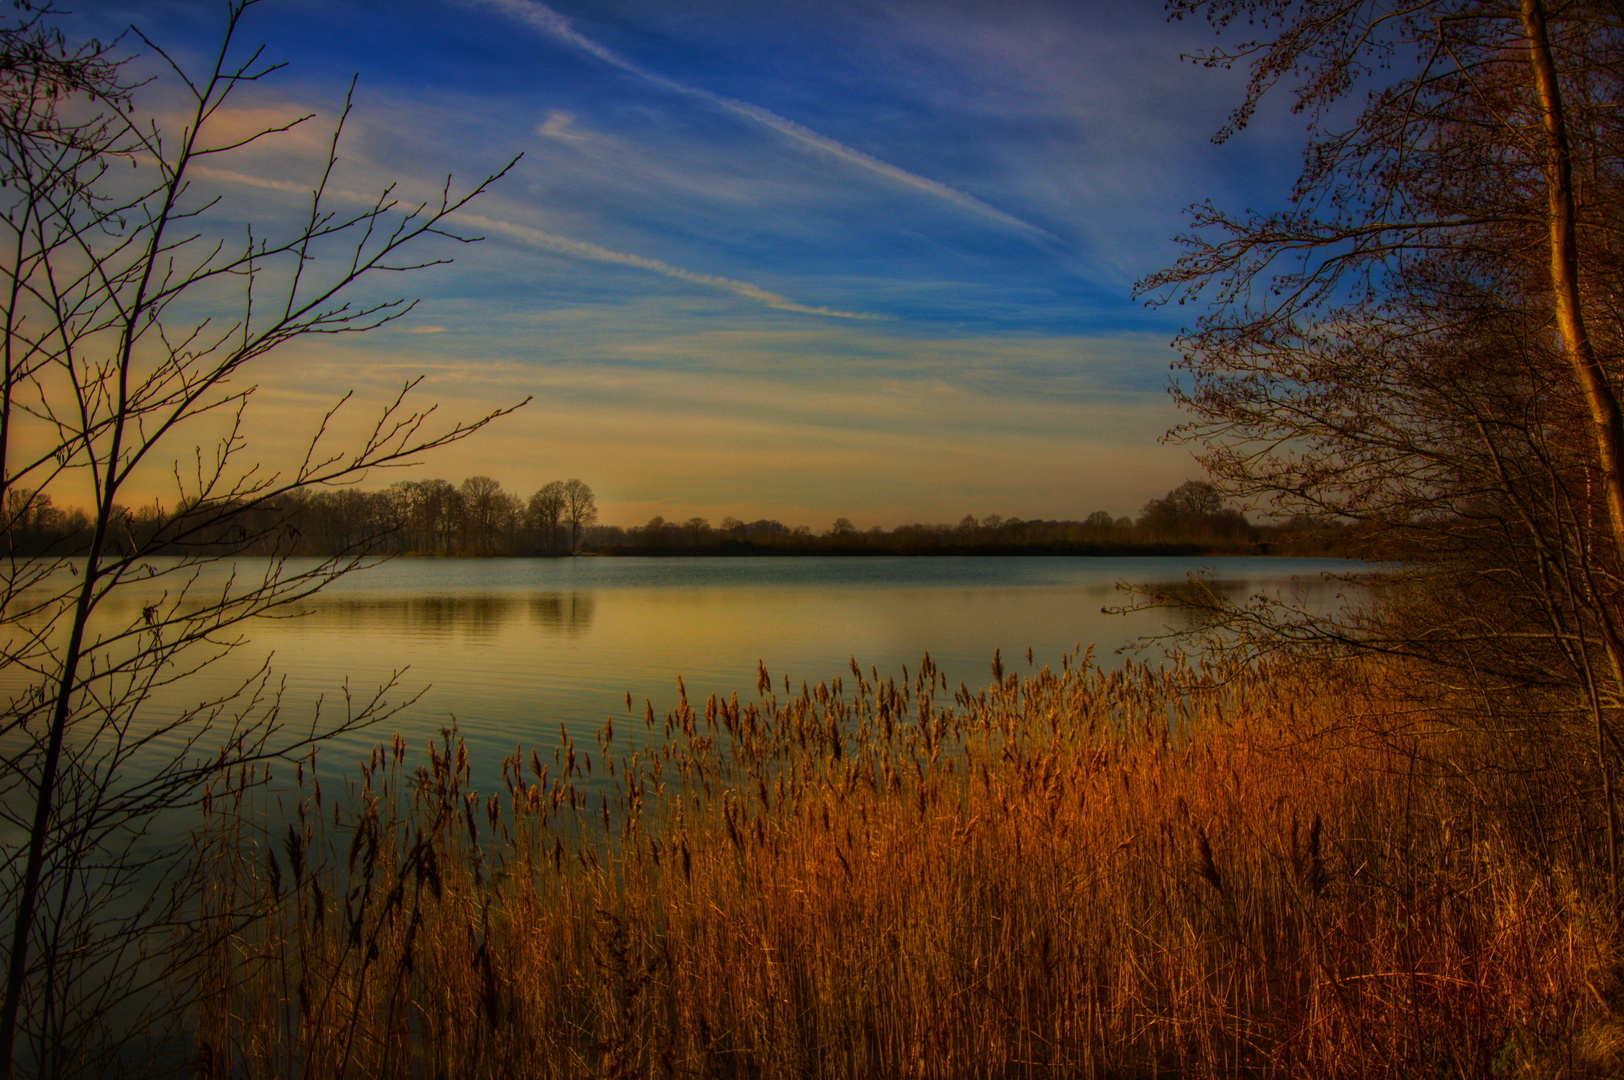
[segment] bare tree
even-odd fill
[[[208,237],[205,216],[225,212],[223,197],[194,187],[198,166],[310,120],[298,117],[251,135],[210,133],[232,92],[276,70],[254,50],[240,59],[234,42],[247,3],[231,4],[216,63],[199,79],[170,64],[189,113],[176,129],[137,119],[117,55],[102,46],[71,47],[50,27],[49,10],[24,7],[0,25],[0,141],[3,194],[5,366],[0,391],[0,480],[11,525],[38,514],[50,487],[71,482],[94,491],[94,509],[80,554],[0,563],[0,667],[11,689],[0,717],[1,906],[10,928],[0,1028],[0,1074],[75,1075],[123,1067],[112,1018],[118,1008],[142,1014],[120,1022],[137,1027],[176,1019],[153,964],[138,961],[183,914],[171,899],[183,865],[150,833],[156,814],[194,803],[211,778],[256,762],[298,756],[326,734],[375,719],[387,708],[383,694],[350,702],[343,715],[288,728],[278,714],[276,685],[264,669],[231,693],[165,715],[150,707],[155,692],[209,664],[242,640],[245,619],[283,608],[355,566],[365,542],[314,567],[292,568],[284,557],[295,544],[275,510],[301,493],[351,481],[467,436],[508,410],[438,428],[412,401],[413,381],[379,408],[356,444],[337,446],[332,431],[356,403],[346,395],[318,422],[303,458],[282,471],[259,466],[247,454],[252,363],[297,337],[369,331],[411,309],[411,301],[353,299],[362,279],[446,261],[407,253],[422,241],[459,239],[447,219],[496,178],[453,196],[449,178],[432,201],[411,205],[387,188],[372,202],[345,210],[329,188],[337,162],[342,116],[300,224],[280,237],[250,228],[236,245]],[[177,508],[140,526],[119,500],[143,470],[162,469],[172,454]],[[137,580],[163,597],[129,619],[108,612],[107,599]],[[270,560],[209,576],[206,564],[249,542],[276,553]],[[208,445],[198,445],[201,419],[218,426]],[[226,295],[238,297],[235,315],[219,316]]]
[[[1528,732],[1588,742],[1608,819],[1605,847],[1615,889],[1619,882],[1618,818],[1613,779],[1619,759],[1618,712],[1624,705],[1624,431],[1620,422],[1618,357],[1624,355],[1623,252],[1624,19],[1617,4],[1579,0],[1548,10],[1543,0],[1431,0],[1353,4],[1319,0],[1287,6],[1259,0],[1175,0],[1174,15],[1205,15],[1221,30],[1243,19],[1263,25],[1263,37],[1201,56],[1210,65],[1250,64],[1250,89],[1221,138],[1243,127],[1263,95],[1285,84],[1310,122],[1310,144],[1288,210],[1234,215],[1208,203],[1197,207],[1180,263],[1143,284],[1166,299],[1210,302],[1182,343],[1189,378],[1176,391],[1195,417],[1179,434],[1202,443],[1204,464],[1225,493],[1270,503],[1274,512],[1363,522],[1371,553],[1407,558],[1405,601],[1386,604],[1350,633],[1294,617],[1273,627],[1291,635],[1405,655],[1431,665],[1436,685],[1474,688]],[[1589,797],[1580,777],[1569,775],[1569,795]],[[1362,109],[1350,114],[1349,95],[1370,90]],[[1264,612],[1232,613],[1262,628]]]
[[[501,514],[504,508],[503,495],[500,483],[490,476],[478,475],[466,479],[461,486],[465,540],[465,548],[481,555],[491,554],[498,533]]]
[[[570,528],[570,552],[576,552],[581,531],[596,522],[598,514],[595,498],[591,487],[579,479],[571,478],[563,484],[564,510],[564,520]]]
[[[394,486],[400,492],[399,517],[408,537],[407,549],[424,553],[447,554],[460,526],[456,513],[459,497],[455,487],[442,478],[418,481],[403,481]]]
[[[662,547],[666,541],[666,535],[667,524],[662,515],[654,515],[642,528],[640,532],[641,543],[646,547]]]
[[[1186,537],[1214,531],[1214,526],[1229,526],[1228,532],[1245,528],[1245,521],[1233,512],[1225,516],[1222,496],[1210,482],[1188,480],[1161,498],[1150,500],[1142,509],[1138,524],[1150,534],[1164,538]]]
[[[558,532],[565,510],[564,484],[560,481],[553,481],[548,483],[531,496],[527,506],[529,526],[536,536],[542,549],[550,552],[557,551]]]
[[[524,500],[511,493],[503,492],[500,497],[500,501],[497,513],[500,534],[505,551],[510,554],[519,552],[521,544],[521,535],[524,531],[527,511],[527,506]]]

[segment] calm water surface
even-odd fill
[[[1362,568],[1346,561],[1266,558],[580,558],[571,559],[479,560],[399,559],[353,574],[300,605],[298,618],[254,620],[245,645],[176,694],[194,702],[269,659],[286,684],[284,717],[308,720],[316,701],[338,702],[346,682],[360,696],[400,672],[397,700],[422,695],[374,733],[333,748],[327,760],[344,760],[399,730],[417,746],[454,720],[484,771],[515,746],[556,746],[560,725],[585,742],[607,717],[625,718],[628,692],[640,717],[646,700],[660,717],[676,703],[679,675],[692,698],[737,693],[753,700],[759,662],[779,686],[849,678],[852,657],[884,678],[914,671],[927,650],[952,685],[985,686],[995,648],[1011,669],[1024,669],[1028,647],[1037,666],[1058,666],[1064,654],[1093,644],[1101,664],[1120,663],[1120,649],[1179,620],[1164,610],[1115,616],[1101,611],[1125,602],[1118,583],[1181,582],[1193,571],[1210,572],[1223,587],[1239,593],[1301,594],[1315,608],[1334,608],[1352,589],[1334,576]],[[152,599],[135,583],[104,614],[113,621],[134,618]]]

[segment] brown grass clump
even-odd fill
[[[205,838],[214,857],[206,903],[218,941],[196,983],[200,1076],[741,1077],[1609,1075],[1624,1063],[1615,909],[1586,888],[1590,839],[1577,799],[1568,818],[1541,817],[1542,843],[1483,790],[1505,787],[1487,745],[1400,701],[1378,667],[1281,662],[1230,671],[1217,662],[1103,672],[1085,663],[1000,678],[994,690],[952,698],[928,657],[910,685],[864,673],[780,699],[763,670],[758,703],[714,700],[632,725],[638,744],[606,724],[591,751],[565,738],[550,762],[517,753],[504,764],[505,790],[493,797],[469,791],[466,751],[448,734],[413,772],[402,741],[376,750],[345,799],[334,802],[304,777],[294,822],[271,836],[234,788],[213,794]]]

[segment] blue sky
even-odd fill
[[[1238,99],[1241,77],[1181,63],[1180,53],[1212,42],[1205,26],[1168,24],[1155,4],[608,0],[383,3],[291,0],[252,7],[238,35],[289,66],[238,96],[221,131],[314,111],[304,128],[245,152],[201,179],[225,198],[213,221],[227,233],[239,219],[270,228],[295,216],[352,73],[359,81],[338,175],[343,189],[369,193],[394,180],[408,198],[474,182],[522,152],[522,161],[458,224],[485,241],[453,251],[457,263],[386,283],[423,300],[406,319],[362,338],[300,342],[264,363],[249,436],[271,464],[293,452],[319,404],[349,389],[373,399],[414,373],[453,416],[535,395],[517,415],[403,476],[491,475],[522,497],[553,477],[580,476],[596,487],[606,521],[770,516],[820,529],[842,514],[865,526],[988,514],[1076,518],[1100,508],[1124,515],[1197,472],[1187,449],[1157,442],[1177,417],[1165,393],[1171,338],[1190,309],[1150,310],[1130,295],[1135,279],[1173,260],[1183,207],[1207,196],[1232,207],[1276,203],[1296,168],[1301,129],[1276,113],[1221,148],[1208,141]],[[205,66],[224,25],[220,3],[79,3],[69,29],[108,35],[132,21],[191,70]],[[142,103],[162,119],[178,108],[172,85],[156,81]]]

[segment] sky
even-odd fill
[[[1301,125],[1275,111],[1220,147],[1210,141],[1240,97],[1243,76],[1194,66],[1180,55],[1215,43],[1207,26],[1168,23],[1155,3],[919,0],[413,0],[267,0],[246,12],[233,45],[238,56],[259,45],[285,68],[240,89],[210,125],[222,137],[314,113],[294,130],[213,160],[196,175],[198,197],[220,195],[200,226],[229,235],[291,227],[306,206],[352,76],[356,84],[332,188],[353,205],[390,184],[409,202],[463,190],[520,159],[454,223],[478,244],[430,243],[419,254],[456,261],[363,286],[357,298],[418,297],[408,315],[367,335],[298,340],[259,361],[246,434],[257,460],[285,469],[328,404],[350,390],[361,414],[413,377],[438,416],[469,418],[531,397],[523,409],[407,471],[369,474],[364,485],[486,473],[523,498],[549,480],[580,476],[596,489],[603,522],[770,517],[823,530],[839,515],[863,527],[996,514],[1033,519],[1127,514],[1199,472],[1189,448],[1161,440],[1180,418],[1167,393],[1172,340],[1192,310],[1147,307],[1133,283],[1176,259],[1184,208],[1202,198],[1235,208],[1278,203],[1300,163]],[[220,45],[226,8],[213,0],[79,1],[64,29],[109,38],[132,23],[188,72],[206,71]],[[173,125],[185,103],[151,49],[129,37],[147,84],[138,107]]]

